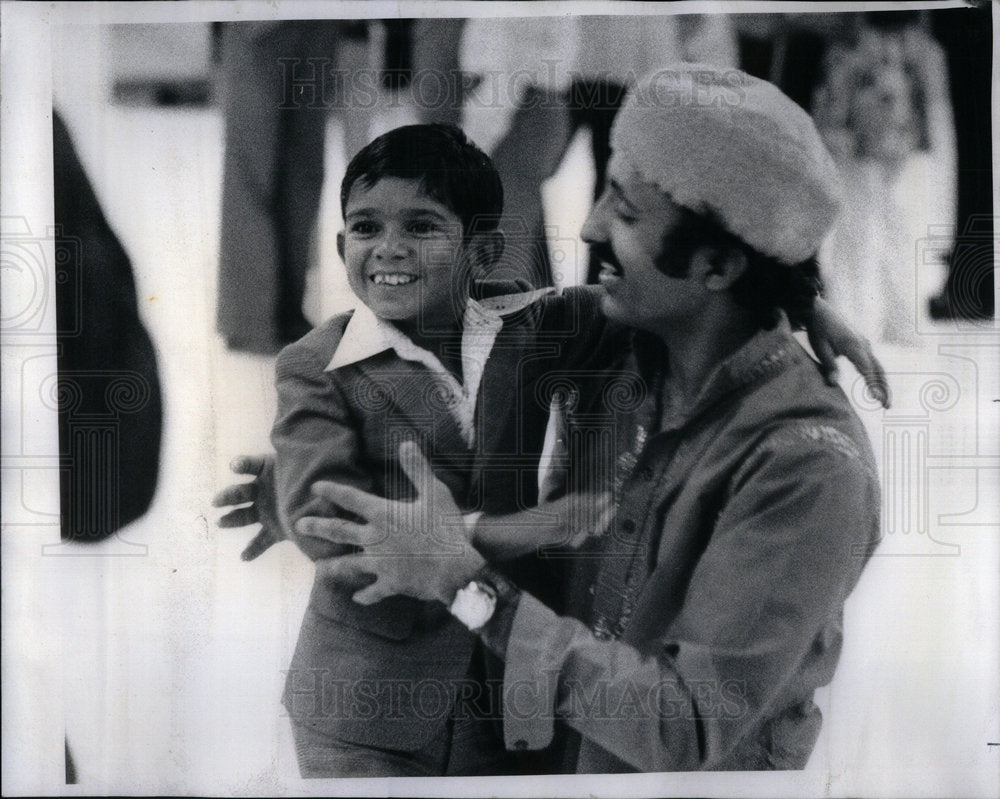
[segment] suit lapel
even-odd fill
[[[442,395],[441,384],[433,373],[421,364],[410,362],[387,353],[364,360],[349,367],[356,370],[357,379],[352,382],[355,396],[348,398],[362,413],[378,415],[387,422],[386,427],[417,432],[425,439],[423,446],[431,448],[425,453],[430,456],[468,452],[459,426]]]

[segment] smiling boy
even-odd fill
[[[304,517],[334,517],[339,511],[311,493],[314,482],[331,479],[392,499],[409,499],[417,493],[398,464],[398,443],[416,439],[465,512],[508,513],[538,502],[537,465],[548,416],[548,396],[536,386],[561,363],[585,364],[604,328],[580,329],[579,320],[597,316],[594,292],[572,292],[572,299],[554,297],[552,288],[523,293],[517,284],[481,279],[501,256],[504,242],[496,227],[504,204],[501,183],[491,162],[457,127],[417,124],[389,131],[358,153],[348,167],[340,194],[345,224],[337,245],[359,307],[333,318],[282,352],[277,362],[278,413],[274,428],[278,509],[286,531]],[[302,776],[372,776],[504,773],[509,757],[493,721],[482,649],[474,637],[441,607],[401,596],[364,608],[349,599],[361,585],[338,585],[317,575],[286,684],[284,703],[290,712]],[[543,591],[555,585],[543,560],[523,557],[509,565],[521,584]],[[294,540],[314,560],[349,551],[306,534]]]

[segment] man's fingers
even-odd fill
[[[276,541],[266,530],[262,530],[251,540],[241,553],[241,560],[248,562],[254,560],[273,545]]]
[[[258,492],[258,486],[256,481],[249,482],[231,485],[219,491],[212,499],[211,503],[213,507],[223,507],[248,503],[256,500]]]
[[[272,456],[266,455],[259,455],[253,456],[241,455],[233,459],[230,463],[230,468],[235,474],[259,475],[266,463]]]
[[[380,512],[384,513],[386,499],[370,494],[348,485],[326,481],[318,481],[312,485],[311,489],[314,494],[344,509],[370,520],[379,517]]]
[[[385,590],[383,580],[377,578],[376,581],[369,586],[354,593],[352,597],[353,601],[362,605],[372,605],[392,595]]]
[[[256,505],[251,505],[246,507],[238,508],[225,514],[218,519],[217,526],[221,528],[238,528],[253,524],[259,521],[259,513]]]
[[[305,517],[297,521],[294,528],[299,535],[312,537],[335,543],[362,545],[370,544],[371,533],[368,525],[362,524],[339,518],[313,517]]]
[[[371,560],[366,561],[356,555],[346,555],[338,557],[323,559],[316,562],[317,573],[336,582],[356,585],[370,579],[371,573]]]

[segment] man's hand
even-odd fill
[[[462,516],[447,487],[433,476],[432,468],[414,442],[404,442],[399,449],[399,463],[419,494],[412,502],[388,500],[341,484],[320,481],[313,485],[313,493],[365,520],[361,523],[337,518],[307,517],[296,522],[296,532],[338,543],[363,547],[362,552],[317,561],[317,569],[339,581],[358,583],[367,575],[375,575],[375,581],[353,595],[354,601],[367,605],[400,594],[426,600],[439,600],[448,605],[458,589],[465,585],[486,562],[468,541]]]
[[[247,526],[259,522],[262,528],[241,553],[242,561],[254,560],[271,546],[287,537],[278,517],[274,473],[274,457],[270,455],[254,456],[239,456],[232,461],[230,467],[234,473],[253,476],[254,480],[229,486],[216,494],[211,503],[215,507],[241,506],[231,510],[219,518],[217,523],[220,528],[234,528]]]
[[[822,299],[817,298],[812,319],[807,329],[809,342],[820,363],[825,379],[829,385],[837,385],[838,371],[836,360],[838,355],[845,357],[851,362],[862,376],[871,395],[886,408],[890,407],[890,392],[884,368],[874,354],[870,342],[851,328],[844,318]]]

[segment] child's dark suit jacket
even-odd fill
[[[352,313],[336,316],[281,353],[277,364],[278,416],[271,436],[277,451],[277,478],[282,518],[288,526],[305,516],[332,513],[309,489],[318,480],[336,481],[391,498],[411,498],[415,492],[397,463],[398,444],[406,437],[417,437],[438,478],[446,483],[464,512],[505,513],[537,503],[537,468],[553,390],[564,376],[573,379],[598,371],[605,354],[614,350],[618,333],[602,321],[593,291],[581,289],[548,296],[505,318],[484,369],[476,409],[474,442],[470,448],[452,414],[442,404],[438,378],[422,364],[402,359],[391,349],[336,369],[329,368]],[[354,603],[350,597],[361,585],[339,585],[317,577],[286,684],[285,703],[293,719],[341,742],[413,752],[442,734],[459,689],[468,673],[475,638],[440,605],[397,596],[368,607]],[[556,585],[546,561],[532,556],[510,564],[511,577],[556,605]],[[300,537],[296,541],[313,558],[339,554],[347,549]],[[521,291],[517,285],[480,285],[479,298]]]

